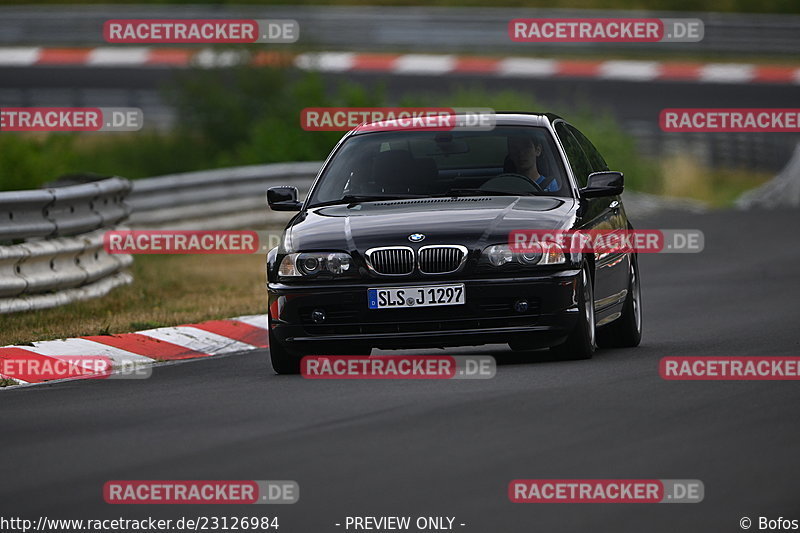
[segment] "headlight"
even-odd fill
[[[498,267],[511,262],[514,260],[514,255],[509,245],[495,245],[487,248],[484,252],[489,261],[493,266]]]
[[[552,265],[566,263],[566,257],[562,246],[553,242],[544,242],[539,244],[542,246],[543,250],[541,259],[538,264],[545,265]]]
[[[351,272],[352,263],[352,259],[349,254],[340,252],[308,252],[304,253],[292,253],[285,256],[281,262],[278,271],[278,275],[282,277],[291,277],[314,276],[322,273],[326,273],[334,275],[343,275]]]
[[[566,263],[565,255],[563,249],[559,244],[551,242],[536,242],[527,247],[523,250],[518,251],[513,249],[510,245],[505,244],[493,245],[488,247],[484,250],[483,255],[493,267],[501,267],[507,264],[514,264],[526,266],[541,265],[552,265]]]

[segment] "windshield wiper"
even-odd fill
[[[420,198],[424,195],[406,194],[395,194],[393,195],[346,195],[339,199],[314,204],[308,207],[318,207],[342,204],[354,205],[362,202],[394,200]]]

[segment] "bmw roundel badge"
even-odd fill
[[[425,235],[420,233],[414,233],[408,236],[408,240],[412,242],[420,242],[425,239]]]

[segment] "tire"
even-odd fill
[[[642,313],[640,280],[637,254],[632,254],[631,269],[629,280],[629,290],[623,308],[621,316],[609,325],[599,329],[597,333],[599,346],[613,348],[636,347],[640,344],[642,335]]]
[[[292,375],[300,373],[300,368],[302,355],[290,351],[274,337],[270,325],[269,334],[269,349],[271,364],[274,372],[279,375]]]
[[[308,354],[291,351],[275,338],[270,327],[269,334],[269,346],[270,358],[273,370],[276,374],[283,375],[295,375],[300,373],[301,369],[301,363],[303,356]],[[324,350],[324,355],[356,355],[369,356],[371,352],[371,348],[353,345],[340,346],[337,350]]]
[[[593,356],[596,346],[595,339],[596,335],[595,324],[593,285],[588,264],[584,263],[581,272],[581,277],[578,295],[579,318],[575,327],[564,343],[550,348],[553,353],[562,359],[573,360],[589,359]]]

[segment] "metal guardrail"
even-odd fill
[[[131,188],[130,181],[115,177],[99,181],[76,185],[38,190],[0,192],[0,244],[5,242],[44,237],[71,236],[116,224],[128,216],[129,210],[124,201]]]
[[[130,255],[108,255],[103,248],[102,236],[105,231],[113,228],[128,216],[129,209],[124,200],[131,189],[130,182],[119,177],[84,184],[30,191],[0,192],[0,313],[40,309],[104,294],[114,287],[132,281],[130,275],[122,271],[133,262]]]
[[[662,158],[680,154],[689,155],[702,165],[712,169],[737,169],[763,172],[778,173],[791,158],[800,139],[800,134],[792,133],[758,132],[739,133],[693,132],[674,133],[661,131],[659,127],[651,121],[628,121],[623,125],[634,139],[638,153],[644,157]]]
[[[345,50],[403,50],[451,52],[461,51],[500,52],[525,50],[527,44],[511,42],[507,34],[507,24],[512,18],[651,17],[680,18],[699,18],[705,22],[705,37],[700,43],[538,43],[527,48],[538,53],[555,50],[600,53],[616,50],[645,50],[656,54],[680,52],[742,55],[765,54],[795,54],[800,48],[800,15],[650,11],[644,10],[607,10],[461,7],[327,6],[291,6],[111,5],[49,5],[46,10],[25,6],[0,6],[0,45],[72,45],[103,44],[102,29],[104,21],[114,18],[165,19],[212,18],[295,19],[300,23],[300,46]]]
[[[38,240],[10,246],[0,247],[0,313],[6,313],[42,309],[103,295],[115,287],[132,282],[132,277],[124,271],[134,261],[130,255],[109,255],[103,248],[103,229],[85,235],[47,240]]]
[[[54,200],[52,192],[48,190],[35,190],[31,191],[16,191],[0,193],[0,238],[0,242],[33,237],[45,237],[56,233],[56,223],[45,215],[45,210]]]
[[[137,229],[168,227],[172,229],[216,229],[220,230],[263,226],[288,220],[286,214],[273,212],[266,209],[266,189],[273,185],[295,185],[304,195],[322,165],[321,161],[320,162],[280,163],[246,166],[176,174],[133,181],[133,191],[127,200],[132,209],[128,224]]]
[[[266,209],[266,189],[273,185],[296,185],[304,195],[321,166],[321,162],[256,165],[168,175],[134,181],[114,178],[84,184],[30,191],[0,192],[0,314],[46,308],[104,295],[117,286],[131,282],[133,278],[125,270],[133,261],[131,255],[107,254],[103,247],[103,235],[128,217],[130,226],[137,229],[218,229],[254,228],[285,222],[287,215]]]

